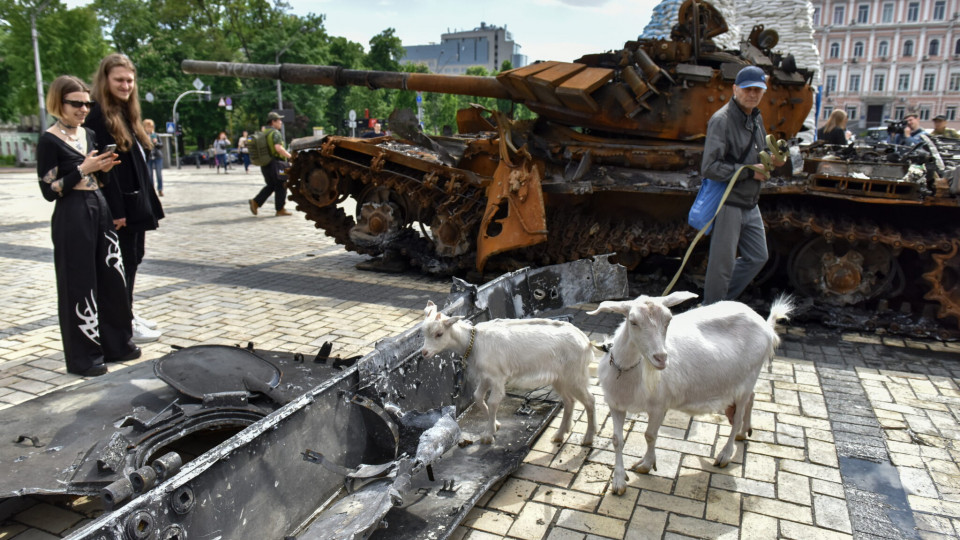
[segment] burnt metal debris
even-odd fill
[[[515,122],[505,114],[474,108],[458,111],[458,135],[429,137],[410,125],[410,114],[390,117],[393,137],[362,139],[334,136],[296,140],[288,185],[299,210],[348,250],[381,258],[383,267],[410,265],[427,273],[455,274],[477,269],[510,270],[524,265],[557,263],[615,251],[618,262],[632,269],[681,257],[695,234],[684,219],[700,184],[699,168],[708,118],[731,98],[734,76],[743,65],[757,65],[767,73],[769,87],[761,107],[768,132],[794,143],[791,159],[763,189],[762,203],[772,258],[764,274],[832,309],[849,306],[873,309],[881,296],[920,316],[934,306],[934,317],[955,329],[960,321],[960,240],[955,150],[941,153],[945,167],[937,167],[933,142],[922,147],[869,150],[798,146],[796,138],[813,103],[812,72],[797,66],[793,56],[776,51],[778,32],[758,24],[736,50],[721,50],[712,39],[728,30],[722,15],[706,1],[689,0],[682,5],[671,38],[628,41],[621,50],[583,56],[575,62],[541,62],[488,77],[379,72],[294,64],[262,65],[185,60],[181,66],[186,73],[277,79],[292,83],[411,90],[504,98],[524,105],[540,115],[536,121]],[[687,267],[690,280],[702,272],[707,247],[702,246]],[[342,204],[347,198],[356,203],[356,213],[346,213]]]
[[[501,405],[501,424],[496,445],[472,444],[468,437],[480,431],[486,415],[472,406],[473,383],[457,356],[450,354],[424,359],[419,325],[395,337],[379,341],[371,354],[341,363],[328,343],[310,362],[303,355],[223,346],[201,346],[179,349],[157,360],[103,376],[0,411],[0,432],[22,434],[0,446],[0,490],[8,496],[56,494],[101,495],[108,512],[70,535],[70,539],[109,540],[196,538],[447,538],[490,485],[517,468],[560,404],[552,396],[508,395]],[[513,272],[478,287],[456,279],[443,312],[478,322],[495,318],[522,318],[586,302],[627,297],[626,269],[605,257]]]

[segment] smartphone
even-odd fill
[[[104,154],[113,153],[116,151],[116,144],[110,144],[105,147],[105,148],[103,152]]]

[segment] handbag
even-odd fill
[[[705,177],[702,181],[701,186],[688,214],[688,224],[698,231],[709,225],[704,234],[710,234],[713,227],[713,219],[717,213],[725,190],[725,184]]]
[[[688,214],[688,224],[699,231],[707,227],[704,234],[709,235],[713,227],[713,221],[719,210],[720,205],[728,186],[732,189],[732,184],[736,181],[736,177],[730,179],[729,184],[706,178],[702,180],[701,186]],[[748,146],[735,163],[741,163],[745,158],[752,147]]]

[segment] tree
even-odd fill
[[[47,4],[32,0],[0,0],[0,18],[8,24],[0,29],[0,56],[3,60],[0,77],[4,91],[0,93],[0,118],[7,121],[15,121],[18,114],[38,114],[39,108],[35,78],[34,56],[31,35],[30,15],[35,14],[44,95],[51,82],[59,75],[71,74],[87,81],[109,48],[101,34],[94,8],[90,6],[68,9],[58,1]]]

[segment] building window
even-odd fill
[[[848,106],[847,108],[846,106],[846,111],[848,118],[849,121],[853,121],[857,119],[857,107],[853,106]]]
[[[930,121],[930,114],[931,110],[929,105],[923,105],[919,107],[918,116],[919,120],[924,121]]]
[[[877,54],[881,57],[887,57],[889,53],[889,43],[886,41],[880,41],[878,45],[878,49]]]
[[[819,26],[820,22],[820,7],[816,7],[815,9],[814,7],[813,20],[813,25],[815,26]]]
[[[869,22],[869,4],[861,4],[858,6],[857,17],[857,23],[864,24]]]
[[[933,14],[933,20],[944,20],[945,16],[945,0],[938,0],[934,3]]]
[[[898,78],[897,91],[910,91],[910,73],[900,73]]]
[[[834,25],[843,25],[844,23],[845,10],[845,6],[839,5],[834,7],[833,22]]]
[[[954,54],[956,55],[960,55],[960,39],[958,39],[955,45]]]
[[[939,56],[939,46],[940,44],[939,39],[931,39],[929,43],[928,50],[928,56],[934,57],[935,56]]]
[[[857,58],[861,58],[864,53],[864,43],[859,41],[854,44],[853,51],[853,57]]]
[[[948,86],[948,90],[955,92],[960,91],[960,73],[951,73],[950,76]]]
[[[926,73],[923,78],[922,91],[926,92],[930,92],[934,91],[935,86],[936,74],[934,73]]]
[[[872,90],[875,92],[881,92],[885,91],[885,73],[875,73],[873,80],[873,86]]]
[[[901,106],[897,106],[899,107],[895,107],[894,114],[894,119],[897,120],[903,120],[905,113],[905,108]]]
[[[948,121],[952,121],[956,120],[957,112],[957,106],[946,106],[944,115]]]
[[[920,5],[919,2],[912,2],[908,4],[907,11],[907,22],[918,22],[919,10]]]
[[[849,78],[849,82],[848,89],[851,92],[859,92],[860,90],[861,74],[851,74]]]
[[[839,43],[835,42],[830,44],[829,51],[829,58],[834,59],[839,58],[840,52],[840,47]]]
[[[836,92],[837,82],[837,76],[834,74],[830,74],[826,76],[826,83],[825,87],[828,95]]]
[[[913,57],[913,40],[906,40],[903,45],[903,57]]]
[[[890,23],[893,21],[894,5],[893,3],[884,3],[882,10],[881,22],[886,23]]]
[[[823,109],[823,119],[828,119],[833,110],[833,106],[825,106]]]

